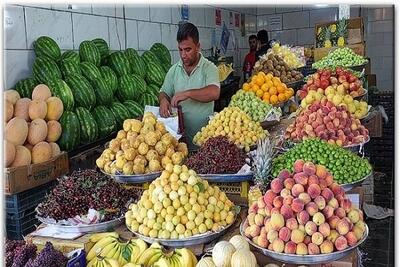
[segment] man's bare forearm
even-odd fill
[[[166,101],[170,102],[170,98],[166,93],[162,92],[160,92],[159,97],[159,102],[162,102],[162,100],[168,100]]]
[[[185,91],[187,93],[188,97],[192,99],[193,100],[204,103],[210,102],[219,99],[220,92],[220,88],[218,86],[214,85],[208,85],[208,86],[198,89],[192,89]]]

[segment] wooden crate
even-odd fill
[[[346,20],[347,22],[347,28],[348,32],[346,40],[346,44],[350,45],[362,43],[364,42],[364,29],[363,18],[361,17],[356,17],[358,18],[353,18]],[[317,47],[317,33],[319,28],[322,27],[329,26],[333,24],[337,24],[339,22],[337,21],[331,21],[329,22],[321,23],[315,25],[315,47]]]
[[[330,52],[335,50],[340,47],[332,47],[330,48],[315,48],[314,51],[314,61],[317,61],[328,55]],[[358,43],[360,44],[355,44],[344,46],[350,48],[357,54],[363,56],[365,56],[365,43]]]

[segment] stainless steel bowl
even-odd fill
[[[113,178],[114,179],[118,182],[120,183],[131,184],[139,184],[149,182],[151,182],[157,178],[161,175],[161,172],[157,172],[153,173],[138,175],[133,175],[115,174],[115,175],[107,173],[102,170],[101,171],[102,173]]]
[[[56,224],[52,224],[47,222],[42,218],[38,218],[41,222],[47,226],[57,230],[57,231],[65,233],[94,233],[99,232],[112,231],[118,226],[124,222],[124,217],[123,217],[112,220],[95,224],[85,225],[78,225],[72,226]]]
[[[346,184],[342,184],[340,185],[344,190],[346,192],[351,190],[356,187],[361,185],[365,180],[373,176],[373,172],[371,172],[371,173],[359,180],[355,182]]]
[[[248,181],[252,180],[253,176],[253,173],[249,173],[251,174],[198,174],[199,176],[200,177],[208,181],[209,182],[224,183],[229,182],[234,183]]]

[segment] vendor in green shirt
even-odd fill
[[[200,52],[199,32],[196,26],[190,23],[184,23],[179,26],[177,37],[178,47],[181,60],[173,65],[169,70],[160,91],[159,99],[160,107],[160,115],[163,117],[168,117],[172,115],[171,107],[177,107],[178,104],[182,106],[182,110],[184,114],[184,118],[185,134],[190,148],[193,148],[192,140],[194,136],[202,127],[206,125],[214,110],[214,101],[218,99],[220,94],[220,87],[218,71],[217,67],[203,56]]]

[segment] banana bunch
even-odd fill
[[[218,65],[219,77],[219,81],[221,82],[225,80],[229,75],[232,71],[233,73],[232,63],[230,64],[222,64]]]
[[[132,239],[127,242],[123,242],[118,239],[119,235],[115,232],[110,232],[106,233],[100,233],[94,234],[88,239],[92,242],[96,244],[91,248],[87,254],[86,259],[88,263],[88,267],[92,266],[93,267],[106,267],[123,266],[129,263],[136,265],[137,261],[141,255],[147,248],[147,244],[143,240],[139,239]],[[118,265],[109,265],[115,262],[116,261]],[[132,265],[128,265],[128,267],[132,267]]]
[[[197,263],[197,260],[195,256],[189,249],[183,248],[174,250],[168,253],[164,253],[163,249],[156,241],[145,251],[142,254],[136,264],[144,265],[144,267],[152,267],[150,266],[157,267],[195,267]]]

